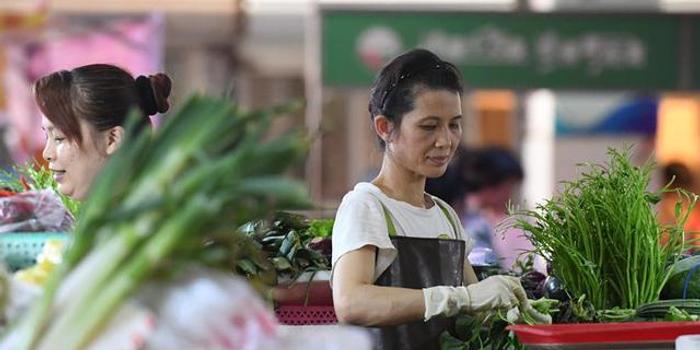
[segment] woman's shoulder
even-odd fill
[[[354,237],[377,236],[386,235],[382,206],[379,201],[374,195],[371,188],[359,183],[354,189],[345,195],[336,213],[333,232],[334,238],[337,233],[342,236],[348,235]]]
[[[380,205],[379,198],[381,194],[376,186],[370,183],[366,182],[360,182],[350,191],[344,195],[341,203],[341,207],[349,205],[353,205],[354,206],[358,205],[375,207]]]

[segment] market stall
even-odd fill
[[[358,347],[369,349],[369,340],[364,332],[343,327],[292,330],[282,327],[262,297],[276,282],[278,270],[295,277],[310,266],[325,267],[322,254],[307,247],[311,231],[320,236],[328,233],[328,223],[321,221],[308,223],[293,215],[273,217],[276,211],[308,208],[310,204],[304,185],[282,175],[287,168],[303,158],[308,148],[308,139],[301,133],[292,133],[276,138],[264,138],[272,116],[286,108],[252,112],[241,111],[226,101],[195,96],[154,134],[143,132],[128,141],[109,163],[93,185],[90,196],[79,208],[77,223],[62,251],[60,241],[44,234],[27,232],[15,235],[13,244],[20,245],[35,237],[44,247],[35,266],[21,270],[13,276],[3,272],[1,276],[4,300],[2,349],[167,349],[186,348],[209,349],[318,349]],[[5,187],[19,186],[17,194],[7,194],[15,208],[23,207],[20,199],[30,195],[34,188],[56,186],[48,172],[28,167],[23,174],[30,176],[10,180]],[[53,195],[53,204],[62,200]]]
[[[697,17],[662,14],[517,13],[432,9],[427,5],[401,11],[371,4],[329,4],[318,12],[318,70],[313,77],[325,95],[312,99],[311,118],[339,111],[333,104],[320,104],[326,98],[346,99],[348,125],[326,140],[329,144],[343,137],[351,146],[346,147],[351,171],[339,175],[323,163],[320,149],[316,159],[317,182],[315,195],[320,198],[333,197],[335,189],[321,184],[325,171],[352,184],[376,171],[377,157],[371,150],[355,146],[357,138],[371,140],[372,134],[358,126],[365,116],[366,91],[378,69],[390,58],[416,46],[427,48],[457,65],[470,89],[514,89],[516,93],[541,88],[568,90],[684,91],[697,89],[696,52],[687,47],[688,34],[699,30]],[[690,247],[683,226],[696,198],[692,194],[682,195],[673,224],[659,222],[655,206],[665,190],[650,193],[653,164],[640,165],[633,155],[642,145],[637,148],[612,150],[606,162],[578,169],[585,173],[565,178],[562,193],[552,194],[552,189],[524,198],[537,207],[530,211],[513,210],[515,226],[528,234],[537,252],[549,262],[548,276],[527,270],[516,271],[532,299],[546,298],[534,304],[542,312],[550,313],[556,323],[582,323],[578,325],[521,325],[509,327],[508,315],[471,315],[460,320],[457,334],[444,335],[443,348],[456,349],[578,348],[582,349],[641,348],[671,348],[678,335],[700,333],[693,294],[686,294],[698,277],[687,269],[695,264],[684,255]],[[550,180],[552,144],[529,144],[527,139],[518,145],[529,149],[526,172],[532,182]],[[529,116],[519,116],[529,125],[510,129],[513,124],[501,123],[494,127],[542,136],[545,131],[530,126]],[[654,110],[645,120],[655,120],[656,101],[652,101],[645,110]],[[636,127],[646,126],[640,115],[635,115]]]

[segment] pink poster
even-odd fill
[[[162,16],[155,15],[144,17],[113,18],[106,20],[65,20],[60,24],[54,21],[44,31],[39,37],[28,40],[11,40],[6,44],[7,68],[4,82],[7,94],[7,108],[4,115],[0,116],[0,121],[6,125],[5,142],[15,162],[23,162],[34,156],[40,156],[44,141],[44,137],[40,128],[41,116],[35,105],[31,92],[31,87],[34,81],[44,75],[58,70],[96,63],[106,63],[116,65],[126,69],[135,75],[150,74],[162,70],[163,64],[164,38]]]

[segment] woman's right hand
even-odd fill
[[[423,318],[427,320],[437,315],[452,316],[461,311],[468,313],[475,313],[499,309],[508,310],[520,305],[527,306],[529,302],[518,278],[510,276],[499,276],[488,277],[480,282],[472,284],[466,287],[458,287],[438,286],[424,289],[425,314]]]
[[[519,305],[528,303],[527,295],[521,285],[520,280],[516,277],[498,275],[489,277],[480,282],[467,286],[466,290],[468,294],[469,301],[462,310],[470,313],[479,312],[496,309],[510,309]]]

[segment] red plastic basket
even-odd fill
[[[337,320],[333,306],[314,306],[292,305],[279,305],[275,311],[277,318],[281,324],[290,325],[321,325],[336,324]]]
[[[537,325],[513,325],[508,328],[514,331],[519,341],[530,349],[645,349],[673,349],[676,338],[682,335],[695,334],[700,334],[700,322],[632,322],[628,323],[593,323],[571,324]]]

